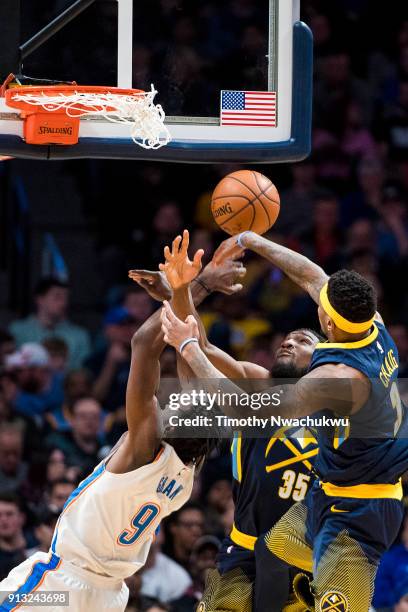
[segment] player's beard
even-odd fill
[[[271,369],[271,377],[275,379],[283,379],[288,378],[295,379],[299,378],[303,376],[307,373],[308,369],[307,367],[301,368],[296,365],[292,359],[292,361],[282,360],[283,361],[277,360],[274,364]]]

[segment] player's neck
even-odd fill
[[[352,334],[348,333],[336,328],[335,332],[331,334],[331,337],[329,337],[329,342],[334,343],[352,343],[360,341],[368,337],[372,332],[372,328],[365,332],[357,334]]]

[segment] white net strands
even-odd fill
[[[72,91],[72,93],[57,93],[45,92],[34,94],[28,92],[12,94],[15,101],[21,101],[34,106],[39,106],[49,112],[65,110],[66,114],[71,117],[95,116],[102,117],[106,120],[115,123],[123,123],[131,125],[130,134],[134,142],[145,149],[157,149],[169,143],[171,139],[170,133],[164,123],[165,114],[161,104],[154,104],[154,99],[157,93],[152,84],[151,91],[126,95],[122,94],[94,92]]]

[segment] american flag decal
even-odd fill
[[[276,92],[266,91],[239,91],[223,90],[221,93],[221,111],[220,116],[221,122],[221,126],[243,126],[276,127],[277,123],[276,118]]]

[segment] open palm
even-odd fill
[[[165,272],[168,281],[173,290],[175,290],[187,285],[196,278],[200,271],[202,266],[201,262],[204,252],[202,248],[196,252],[192,261],[188,258],[189,235],[188,231],[184,229],[183,237],[177,235],[172,244],[172,251],[167,245],[164,250],[165,263],[159,265],[160,270]]]

